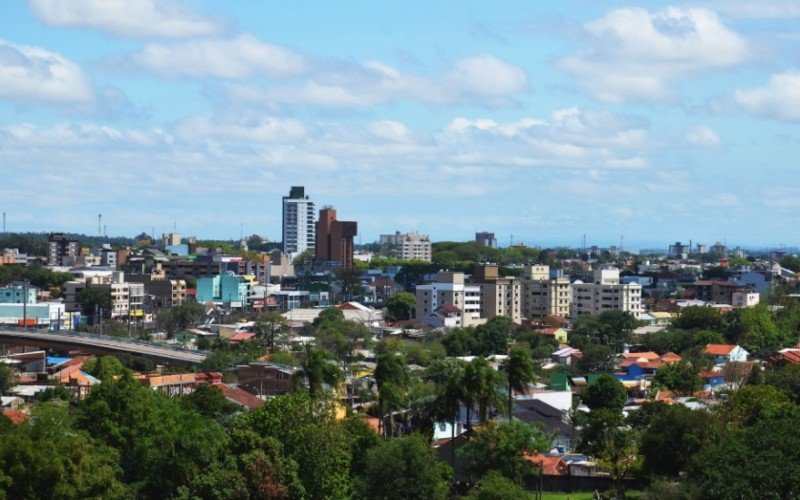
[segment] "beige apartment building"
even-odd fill
[[[398,231],[393,234],[387,234],[381,235],[379,240],[384,251],[391,250],[394,256],[399,259],[408,260],[417,260],[427,262],[432,262],[432,245],[428,235],[421,235],[416,232],[402,233]]]
[[[466,284],[464,272],[456,272],[442,271],[437,274],[436,282],[425,285],[416,286],[416,318],[421,319],[433,314],[442,306],[452,306],[457,308],[462,312],[460,326],[474,326],[482,323],[481,308],[482,291],[480,286]]]
[[[585,314],[599,314],[606,311],[619,310],[631,313],[638,319],[642,313],[642,286],[636,283],[620,284],[618,269],[599,269],[594,271],[594,279],[592,283],[585,283],[577,281],[572,284],[572,318]]]
[[[521,288],[520,281],[514,278],[503,278],[499,276],[499,268],[495,265],[480,265],[475,268],[471,283],[480,287],[481,295],[481,318],[490,319],[497,316],[505,316],[510,318],[516,323],[521,323]]]
[[[523,318],[531,320],[551,315],[557,315],[565,318],[569,317],[572,301],[572,294],[569,278],[562,275],[551,278],[549,266],[545,265],[530,265],[525,267],[521,280],[521,314]]]

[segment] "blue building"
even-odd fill
[[[250,284],[250,282],[241,276],[230,274],[224,274],[211,277],[203,277],[198,279],[197,284],[197,293],[196,298],[198,303],[213,303],[219,305],[226,305],[232,307],[247,307]]]
[[[38,291],[37,287],[30,285],[24,285],[21,283],[13,283],[5,286],[0,286],[0,303],[11,303],[20,304],[25,303],[35,305]]]

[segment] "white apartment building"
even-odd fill
[[[416,286],[416,317],[420,319],[433,314],[439,307],[447,305],[456,307],[462,312],[460,326],[474,326],[482,323],[481,314],[481,287],[476,285],[466,285],[464,273],[458,272],[446,272],[438,272],[436,282],[425,285]]]
[[[585,314],[599,314],[605,311],[620,310],[631,313],[638,319],[642,312],[642,286],[636,283],[621,284],[619,278],[619,269],[600,269],[594,271],[594,281],[590,283],[584,283],[579,280],[572,284],[572,318]]]
[[[550,315],[557,315],[565,318],[569,316],[572,302],[572,292],[569,278],[562,275],[551,276],[549,265],[532,265],[525,267],[521,281],[521,314],[523,318],[530,319],[540,318]]]
[[[421,235],[416,232],[402,233],[398,231],[394,234],[388,234],[380,235],[379,241],[382,247],[387,248],[392,248],[394,256],[399,259],[408,260],[417,260],[427,262],[431,262],[432,258],[432,246],[428,235]]]
[[[292,186],[289,195],[282,198],[283,202],[282,232],[284,254],[294,255],[315,247],[316,243],[315,208],[314,202],[305,194],[303,186]]]

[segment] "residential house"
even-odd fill
[[[258,361],[243,365],[236,366],[234,370],[237,376],[239,386],[249,392],[260,396],[277,395],[292,391],[293,385],[293,377],[302,370],[299,368],[267,361]]]
[[[583,356],[582,352],[578,349],[566,346],[559,349],[552,353],[552,361],[561,365],[570,365],[577,364],[581,360]]]
[[[552,437],[551,448],[557,448],[561,453],[571,450],[574,444],[574,441],[578,434],[575,428],[571,425],[567,423],[567,413],[550,405],[542,400],[532,399],[528,400],[518,400],[516,403],[513,417],[535,427],[540,425],[544,433]]]
[[[715,344],[708,344],[702,352],[702,354],[712,358],[714,363],[722,365],[733,362],[742,362],[747,361],[749,354],[746,350],[737,345]]]

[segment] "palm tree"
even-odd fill
[[[489,365],[485,359],[481,357],[475,357],[467,367],[465,375],[465,387],[467,394],[465,400],[468,404],[467,410],[468,428],[470,424],[470,419],[471,405],[477,403],[478,407],[479,420],[483,423],[487,422],[488,411],[489,407],[497,404],[502,398],[498,389],[502,382],[503,377],[499,372]]]
[[[455,434],[462,403],[466,398],[465,383],[465,363],[461,361],[456,361],[445,366],[437,387],[438,392],[435,403],[435,412],[440,418],[452,419],[451,436],[450,459],[450,465],[454,470],[455,452]]]
[[[394,384],[404,389],[408,387],[410,379],[409,371],[404,359],[401,356],[390,353],[385,353],[378,356],[374,376],[379,389],[384,383],[389,382]]]
[[[534,369],[530,352],[522,348],[515,348],[510,351],[507,359],[504,365],[508,385],[507,396],[507,408],[509,421],[513,412],[513,400],[512,393],[514,390],[519,391],[523,391],[527,388],[528,384],[532,383],[535,379]]]
[[[328,352],[323,349],[316,349],[307,344],[305,345],[305,356],[302,363],[303,370],[308,384],[309,394],[313,398],[320,392],[322,384],[326,384],[333,387],[342,380],[342,371],[338,366],[334,357]]]
[[[406,394],[410,380],[410,375],[404,359],[400,356],[390,353],[379,354],[374,374],[379,393],[378,404],[382,417],[382,422],[387,412],[389,414],[390,426],[390,434],[393,433],[393,412],[403,408],[408,404]]]

